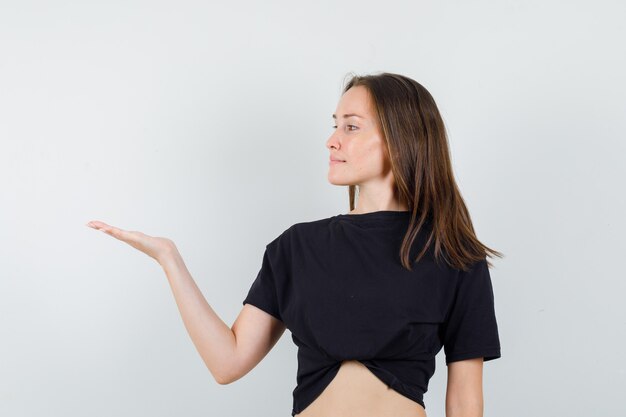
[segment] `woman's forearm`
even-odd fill
[[[190,274],[178,250],[174,249],[158,261],[165,272],[185,326],[196,348],[207,367],[217,382],[223,384],[235,361],[236,343],[235,336],[231,329],[216,313],[208,303]]]

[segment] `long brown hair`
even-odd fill
[[[433,245],[436,262],[443,260],[453,267],[465,271],[475,262],[483,260],[488,256],[502,258],[503,254],[484,245],[477,239],[469,213],[454,178],[445,126],[435,101],[427,89],[413,79],[394,73],[383,72],[376,74],[360,76],[353,74],[344,87],[342,94],[354,86],[365,86],[373,102],[387,147],[395,183],[394,191],[400,201],[406,204],[411,212],[411,219],[400,250],[401,264],[411,271],[410,253],[413,242],[426,221],[432,225],[425,246],[414,261],[418,262]],[[354,210],[358,190],[356,185],[348,185],[350,210]]]

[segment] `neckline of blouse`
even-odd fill
[[[342,219],[354,221],[359,221],[379,219],[399,218],[404,219],[410,217],[411,211],[404,211],[382,210],[377,211],[369,212],[366,213],[346,214],[339,214],[337,217]]]

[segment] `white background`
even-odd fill
[[[208,1],[1,1],[0,8],[0,412],[2,416],[290,416],[296,371],[296,350],[287,331],[271,353],[243,379],[222,387],[212,379],[185,330],[164,273],[153,259],[84,224],[95,219],[123,228],[173,239],[211,306],[231,326],[261,263],[264,246],[292,224],[348,212],[347,188],[329,185],[326,142],[345,75],[386,71],[404,74],[423,84],[436,99],[448,130],[455,174],[480,240],[506,255],[491,269],[503,356],[484,365],[485,416],[623,416],[626,369],[622,355],[626,341],[624,253],[626,90],[624,1],[317,1],[212,2]],[[442,350],[425,399],[428,417],[444,416],[446,370]]]

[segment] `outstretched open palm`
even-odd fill
[[[160,263],[162,258],[175,247],[174,242],[167,238],[150,236],[138,231],[128,231],[112,226],[100,221],[91,221],[86,225],[108,234],[124,242],[148,255]]]

